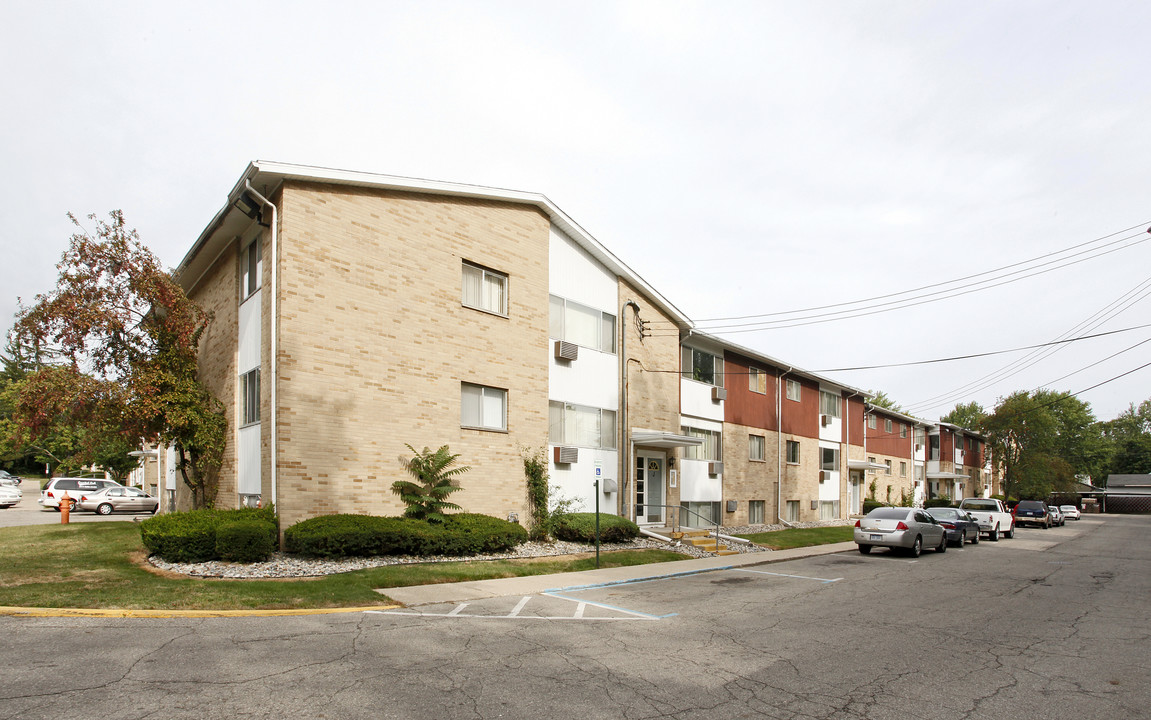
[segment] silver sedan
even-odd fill
[[[913,557],[918,557],[924,547],[929,547],[940,553],[945,552],[947,548],[945,528],[929,514],[922,509],[899,507],[880,507],[873,510],[855,523],[854,538],[861,553],[868,554],[876,546],[907,550]]]
[[[115,512],[156,513],[159,503],[158,499],[134,487],[113,486],[90,492],[84,492],[75,507],[79,510],[89,510],[101,515],[107,515]]]

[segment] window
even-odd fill
[[[914,468],[914,473],[916,482],[921,482],[924,478],[924,467],[921,465],[916,465]]]
[[[240,376],[241,420],[241,425],[247,425],[260,422],[260,369],[256,368]]]
[[[693,528],[703,528],[710,525],[714,528],[720,518],[720,505],[719,501],[711,502],[684,502],[680,504],[681,509],[680,518],[681,525]]]
[[[800,514],[799,501],[797,500],[788,500],[786,503],[786,520],[790,522],[798,522]]]
[[[720,432],[687,427],[683,427],[683,434],[690,437],[699,438],[705,442],[700,446],[685,447],[684,459],[715,461],[722,461],[722,440]]]
[[[761,500],[750,500],[748,506],[749,524],[764,524],[765,520],[765,501]]]
[[[820,501],[820,520],[830,520],[839,518],[839,500],[833,501]]]
[[[465,306],[501,315],[507,315],[507,276],[481,267],[463,262],[463,294],[462,301]]]
[[[800,443],[797,441],[788,440],[786,448],[786,462],[790,464],[800,464]]]
[[[749,459],[755,461],[761,461],[765,460],[765,453],[766,441],[764,436],[749,435]]]
[[[923,446],[925,437],[925,432],[923,428],[916,428],[914,432],[914,441],[916,445]]]
[[[797,401],[801,401],[801,396],[802,386],[800,382],[796,380],[788,379],[786,382],[786,396],[788,400]]]
[[[766,394],[767,384],[767,373],[757,368],[751,367],[748,374],[749,380],[749,391],[760,394]]]
[[[839,470],[839,448],[820,447],[821,465],[821,470],[834,471]]]
[[[466,383],[461,383],[461,426],[465,427],[489,430],[507,430],[507,391],[499,389]]]
[[[241,251],[241,300],[246,299],[260,289],[262,282],[262,262],[261,241],[258,236]]]
[[[963,453],[963,437],[956,434],[955,439],[955,448],[958,453]]]
[[[820,414],[827,415],[834,417],[840,417],[840,401],[841,399],[838,395],[824,391],[820,391]]]
[[[900,477],[907,477],[907,466],[906,462],[900,462]]]
[[[682,369],[683,377],[723,388],[723,359],[713,354],[685,346],[682,349]]]
[[[868,463],[872,465],[876,463],[876,457],[872,456],[867,457]],[[869,467],[867,471],[869,475],[870,474],[874,474],[876,470],[872,467]]]
[[[884,461],[886,466],[885,475],[892,475],[892,460],[888,459]]]
[[[616,315],[605,312],[553,295],[549,301],[549,335],[554,338],[607,353],[614,353],[616,349]]]
[[[867,418],[867,427],[870,429],[877,429],[877,417],[873,414],[869,414]]]
[[[552,401],[549,404],[549,442],[559,445],[568,445],[607,449],[616,449],[616,412],[609,410]]]
[[[900,438],[907,438],[908,434],[908,429],[906,425],[900,422]]]
[[[885,433],[892,433],[892,421],[889,419],[884,419],[884,427]]]
[[[930,443],[928,459],[934,461],[940,459],[940,439],[939,435],[930,435]]]

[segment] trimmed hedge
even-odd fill
[[[440,555],[463,556],[507,551],[528,540],[528,533],[521,525],[481,514],[458,513],[446,516],[443,523],[433,524],[422,520],[403,517],[384,517],[346,514],[320,516],[299,522],[285,530],[285,551],[297,554],[322,557],[375,556],[382,555],[412,555],[421,556]]]
[[[151,554],[158,555],[168,562],[203,562],[220,558],[217,549],[217,530],[221,525],[241,521],[259,521],[270,524],[274,538],[278,533],[278,520],[273,507],[227,510],[206,509],[157,515],[140,523],[141,540]]]
[[[872,510],[879,507],[888,507],[887,503],[885,503],[873,500],[865,499],[862,506],[862,510],[865,515]]]
[[[556,516],[553,521],[552,531],[556,539],[577,542],[595,542],[596,513],[569,513]],[[633,540],[639,536],[639,528],[635,523],[621,516],[600,513],[600,541],[605,543],[624,542]]]
[[[941,507],[957,507],[949,498],[943,497],[929,499],[924,502],[924,508]]]
[[[216,529],[216,553],[219,558],[234,562],[247,563],[265,560],[275,551],[278,539],[276,524],[262,519],[241,519],[219,524]]]

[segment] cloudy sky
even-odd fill
[[[1150,327],[1077,342],[1037,357],[1020,352],[954,362],[854,371],[839,368],[893,364],[1003,350],[1151,323],[1151,161],[1151,4],[1144,2],[560,2],[7,2],[0,5],[0,57],[5,68],[2,129],[0,323],[7,327],[18,303],[52,287],[57,261],[72,230],[65,216],[121,210],[165,263],[175,267],[251,159],[262,159],[543,192],[705,329],[741,324],[726,338],[857,387],[884,391],[912,413],[934,419],[962,400],[993,406],[997,398],[1019,389],[1084,390],[1151,362]],[[1151,395],[1150,366],[1082,394],[1102,420]],[[856,311],[853,318],[812,324],[812,313],[718,320],[823,307]],[[883,296],[887,306],[839,305]]]

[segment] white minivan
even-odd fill
[[[69,498],[69,510],[75,510],[83,492],[92,493],[107,487],[122,487],[118,482],[111,480],[91,478],[76,478],[63,477],[52,479],[46,484],[37,502],[44,508],[52,508],[59,511],[60,507],[60,499],[66,492]]]

